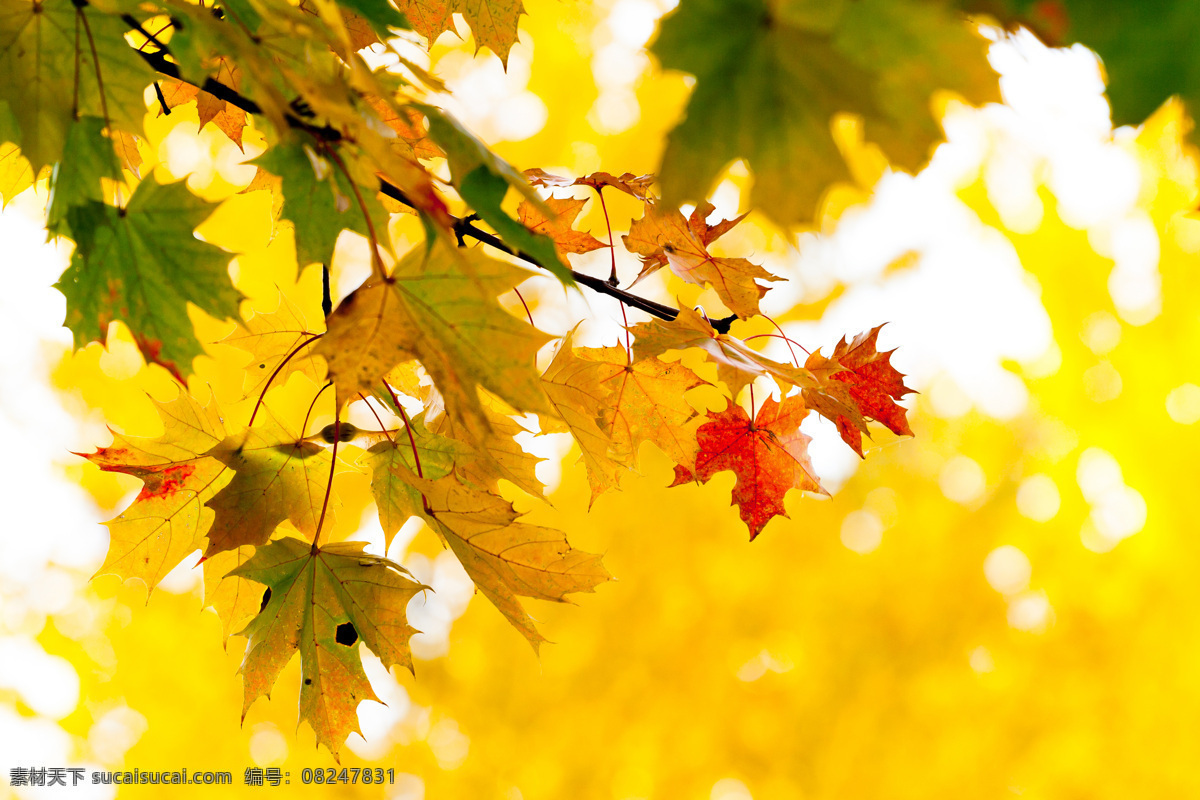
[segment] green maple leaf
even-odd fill
[[[303,540],[287,537],[258,548],[252,558],[228,575],[248,579],[266,586],[260,613],[240,633],[249,639],[241,670],[244,686],[243,717],[255,699],[269,693],[280,672],[297,650],[301,656],[300,718],[312,726],[318,740],[337,757],[347,735],[358,730],[356,706],[364,699],[377,700],[362,668],[357,645],[361,639],[387,668],[398,666],[413,670],[408,640],[416,631],[407,624],[406,607],[415,593],[427,589],[395,562],[363,552],[364,542],[334,543],[317,549]]]
[[[1023,24],[1032,28],[1050,45],[1059,46],[1078,41],[1095,51],[1103,61],[1114,126],[1141,124],[1171,95],[1181,95],[1193,113],[1200,107],[1200,65],[1194,56],[1194,47],[1200,32],[1200,6],[1187,0],[1148,0],[1136,3],[1117,3],[1100,0],[1058,0],[1054,2],[1012,1],[1005,22]],[[968,6],[978,6],[987,13],[999,13],[994,5],[971,1]]]
[[[95,117],[83,117],[78,123],[69,127],[61,161],[55,166],[51,182],[51,191],[47,209],[47,230],[53,234],[70,235],[67,218],[70,208],[92,201],[102,202],[101,178],[121,179],[121,171],[112,143],[103,133],[104,121]]]
[[[423,506],[419,489],[407,483],[403,477],[419,471],[427,479],[438,479],[450,473],[457,462],[471,460],[474,450],[464,443],[430,432],[421,419],[413,419],[408,431],[400,430],[393,433],[393,438],[375,444],[359,459],[359,463],[370,468],[372,476],[371,486],[379,511],[380,522],[385,534],[385,548],[391,545],[391,540],[408,519],[421,513]]]
[[[508,214],[501,205],[509,188],[513,188],[549,216],[553,213],[520,172],[499,157],[451,116],[439,109],[424,105],[413,105],[428,118],[430,138],[447,154],[453,185],[478,216],[494,228],[508,245],[530,256],[539,264],[554,274],[566,285],[574,286],[574,279],[550,237],[532,231]]]
[[[183,182],[161,185],[148,178],[137,187],[126,208],[120,209],[95,201],[71,209],[66,216],[77,245],[69,266],[56,286],[67,298],[66,326],[72,330],[77,345],[103,339],[109,321],[121,319],[129,326],[146,356],[182,373],[190,372],[192,358],[203,352],[187,314],[188,301],[219,318],[236,317],[241,296],[230,282],[227,269],[231,256],[222,249],[194,238],[193,231],[208,215],[212,207],[189,192]]]
[[[282,179],[283,206],[282,215],[293,223],[295,230],[297,259],[300,266],[315,263],[330,264],[337,239],[342,230],[348,229],[366,236],[368,228],[349,182],[336,166],[299,143],[289,142],[276,145],[255,162]],[[374,192],[360,191],[377,232],[386,231],[387,213],[379,203]],[[319,178],[317,169],[323,173]]]
[[[124,38],[129,26],[119,18],[86,3],[77,7],[69,0],[3,0],[0,9],[0,98],[8,103],[22,132],[18,143],[36,173],[43,165],[60,160],[69,129],[80,114],[106,119],[112,126],[140,135],[145,108],[142,94],[156,75]]]
[[[831,118],[840,112],[862,115],[867,139],[880,144],[894,163],[909,170],[919,169],[942,134],[930,108],[930,98],[937,89],[955,90],[975,104],[999,99],[996,77],[986,62],[986,41],[957,13],[938,0],[777,0],[686,0],[664,20],[652,50],[666,68],[689,72],[698,78],[684,121],[671,132],[659,174],[666,202],[703,201],[724,167],[743,157],[754,172],[753,204],[782,225],[810,222],[823,191],[833,183],[851,178],[831,133]]]

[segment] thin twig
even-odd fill
[[[137,51],[140,56],[159,73],[195,86],[250,114],[262,114],[263,110],[257,103],[211,77],[207,77],[203,83],[197,83],[183,76],[176,64],[167,58],[169,50],[165,49],[152,53]],[[611,285],[605,280],[571,270],[570,273],[576,282],[598,293],[613,297],[625,305],[666,321],[672,321],[679,315],[677,309],[633,294]],[[457,238],[469,237],[538,267],[544,267],[532,256],[509,247],[497,236],[476,227],[469,217],[462,219],[454,218],[453,229]],[[330,126],[317,126],[293,114],[284,116],[289,127],[307,132],[325,144],[339,141],[343,138],[340,131]],[[418,208],[400,189],[386,180],[380,179],[380,193],[412,208]],[[728,333],[731,323],[739,317],[732,315],[726,318],[708,321],[718,333]]]

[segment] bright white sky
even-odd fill
[[[903,346],[893,360],[940,414],[953,417],[974,408],[1001,419],[1020,413],[1028,397],[1022,378],[1000,367],[1003,361],[1034,362],[1053,347],[1047,315],[1007,239],[984,225],[954,195],[982,170],[990,199],[1011,229],[1032,230],[1042,217],[1036,189],[1043,180],[1057,196],[1061,215],[1117,260],[1109,283],[1117,310],[1128,322],[1143,322],[1157,312],[1157,239],[1151,222],[1134,208],[1140,174],[1132,158],[1114,143],[1097,63],[1086,49],[1048,50],[1030,36],[993,46],[992,61],[999,72],[1006,105],[954,111],[947,120],[948,139],[920,176],[892,175],[882,181],[871,204],[848,213],[832,236],[801,236],[797,255],[767,262],[768,269],[793,280],[775,287],[764,302],[766,313],[777,313],[841,280],[850,286],[819,323],[788,326],[788,335],[804,343],[828,344],[887,320],[880,347]],[[66,264],[68,250],[44,243],[42,224],[44,195],[27,192],[0,214],[0,244],[5,254],[5,290],[0,299],[0,438],[17,457],[0,460],[0,489],[7,501],[0,543],[0,690],[13,689],[36,716],[21,716],[0,706],[0,749],[11,763],[68,765],[79,751],[107,764],[117,763],[145,728],[139,713],[124,707],[110,709],[87,742],[75,742],[56,724],[79,703],[79,681],[70,663],[44,652],[35,639],[50,614],[68,635],[88,636],[99,624],[80,591],[103,558],[108,536],[99,522],[113,513],[98,508],[62,474],[73,450],[86,450],[106,441],[102,420],[84,417],[48,385],[48,370],[72,338],[63,327],[64,299],[51,287]],[[506,76],[490,55],[452,65],[468,123],[495,140],[530,136],[545,123],[545,106],[527,90],[528,60],[517,47]],[[661,8],[643,0],[619,0],[598,39],[595,72],[606,80],[602,99],[589,117],[596,129],[607,132],[636,123],[635,73],[613,69],[627,55],[642,69],[649,63],[638,54]],[[420,658],[444,654],[450,625],[471,597],[460,567],[440,558],[405,564],[438,590],[424,609],[412,609],[415,624],[431,634],[413,645]],[[370,745],[354,738],[350,745],[367,758],[389,746],[388,733],[428,712],[411,705],[403,689],[374,662],[367,665],[377,692],[390,700],[390,709],[366,702],[360,712]],[[830,427],[814,420],[812,455],[819,473],[834,488],[852,473],[858,461]],[[451,763],[466,755],[466,738],[452,726],[430,734],[439,758]],[[214,168],[200,148],[164,154],[180,173]],[[740,199],[730,183],[719,188],[713,199],[724,218],[737,214]],[[1025,566],[1007,550],[989,567],[998,575],[1020,574]],[[166,590],[196,591],[195,571],[178,570]],[[260,748],[266,759],[287,743],[278,732],[264,731]],[[75,800],[112,796],[112,788],[87,786],[71,790]],[[911,268],[885,274],[887,265],[910,250],[921,255]],[[568,313],[613,312],[600,304],[575,298]]]

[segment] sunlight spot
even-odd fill
[[[1086,346],[1094,353],[1101,356],[1106,354],[1113,350],[1119,342],[1121,337],[1121,325],[1114,315],[1107,311],[1102,310],[1089,315],[1084,321],[1080,335]]]
[[[640,120],[640,108],[636,95],[628,89],[602,91],[587,115],[587,120],[594,130],[601,135],[616,135],[633,127]]]
[[[888,487],[880,487],[868,492],[864,502],[864,509],[873,512],[882,523],[885,530],[895,525],[899,519],[898,496],[896,491]]]
[[[747,786],[741,781],[735,778],[723,778],[714,784],[710,793],[710,800],[753,800],[753,796]]]
[[[936,379],[928,391],[928,396],[934,412],[938,416],[944,419],[956,419],[968,413],[972,407],[971,399],[963,392],[952,378],[943,374]]]
[[[1005,595],[1010,595],[1027,588],[1031,577],[1031,565],[1027,556],[1017,547],[1010,545],[1005,545],[995,549],[985,558],[983,566],[986,579],[993,589]]]
[[[1051,340],[1045,350],[1035,359],[1021,362],[1022,370],[1027,378],[1038,379],[1052,376],[1058,372],[1062,363],[1062,352],[1056,341]]]
[[[1083,378],[1085,394],[1091,401],[1099,403],[1106,402],[1116,399],[1121,393],[1123,385],[1119,372],[1106,360],[1085,371]]]
[[[1042,633],[1053,623],[1054,616],[1052,607],[1044,592],[1036,592],[1025,592],[1019,595],[1011,601],[1008,608],[1007,617],[1008,624],[1015,629],[1032,633]]]
[[[777,657],[768,650],[764,649],[739,668],[737,672],[738,679],[744,682],[752,682],[758,680],[768,672],[779,674],[785,673],[794,669],[794,664],[790,659]]]
[[[847,514],[842,524],[840,537],[843,545],[854,552],[861,554],[866,554],[875,550],[881,543],[884,526],[879,517],[871,511],[865,510],[856,510]]]
[[[1190,383],[1184,383],[1169,392],[1166,399],[1166,405],[1167,413],[1174,422],[1184,425],[1192,425],[1200,420],[1200,386]]]
[[[520,141],[530,138],[542,130],[548,118],[548,110],[541,98],[529,91],[524,91],[510,98],[498,108],[494,116],[495,129],[498,136],[506,141]]]
[[[730,180],[726,179],[720,183],[710,196],[709,200],[715,208],[714,214],[709,216],[709,221],[733,219],[738,215],[741,201],[741,192],[737,185]]]
[[[79,701],[80,681],[74,666],[64,658],[46,653],[34,640],[24,637],[14,636],[0,639],[0,687],[14,690],[25,704],[38,714],[56,720],[65,717],[74,710]]]
[[[286,738],[273,723],[264,722],[255,726],[251,735],[249,743],[249,750],[251,758],[257,766],[277,766],[282,764],[287,758],[289,750]]]
[[[1114,543],[1140,532],[1145,524],[1148,511],[1145,500],[1137,490],[1127,486],[1121,486],[1116,490],[1105,494],[1101,500],[1093,506],[1090,519],[1098,535]]]
[[[1005,227],[1015,233],[1031,233],[1039,227],[1043,218],[1043,205],[1039,195],[1032,155],[1017,148],[1004,148],[998,150],[985,164],[983,178],[989,200],[998,212]]]
[[[427,591],[416,594],[409,603],[407,611],[409,624],[420,632],[410,638],[410,647],[415,658],[429,660],[443,656],[449,651],[449,635],[451,624],[464,613],[474,593],[475,586],[451,550],[444,550],[432,560],[418,553],[408,555],[405,565],[420,582],[432,588],[432,592]]]
[[[1047,522],[1056,516],[1061,506],[1061,499],[1056,483],[1046,474],[1034,474],[1023,480],[1018,489],[1016,499],[1018,510],[1023,516],[1036,522]]]
[[[93,757],[102,763],[111,764],[123,759],[127,751],[136,744],[148,729],[148,723],[143,715],[125,705],[120,705],[99,715],[88,730],[87,739]]]
[[[636,51],[632,52],[621,44],[614,42],[603,47],[593,56],[591,67],[596,85],[602,90],[623,90],[634,84],[648,66],[649,62],[645,55]]]
[[[451,719],[443,719],[435,724],[430,731],[427,738],[427,742],[440,768],[447,771],[457,769],[465,760],[469,752],[470,739],[460,731],[458,723]]]
[[[163,140],[159,147],[160,155],[170,173],[177,179],[198,172],[203,173],[196,179],[200,185],[206,185],[211,179],[214,165],[210,153],[203,146],[197,134],[195,123],[181,123],[172,129]]]
[[[972,650],[969,656],[969,663],[972,670],[979,674],[985,674],[994,671],[995,667],[994,660],[989,650],[986,647],[980,646]]]
[[[201,550],[196,550],[187,556],[161,579],[157,586],[172,594],[186,594],[200,591],[203,583],[203,570],[197,568],[201,554]]]
[[[388,800],[424,800],[426,795],[424,782],[419,776],[407,773],[398,773],[395,782],[387,796]]]
[[[970,504],[982,496],[986,488],[986,476],[979,464],[968,457],[960,455],[953,458],[943,467],[939,477],[939,484],[945,497],[961,504]]]
[[[619,0],[612,7],[607,23],[615,39],[627,48],[642,48],[654,32],[655,22],[659,12],[655,5],[644,0]]]
[[[1109,292],[1121,317],[1131,324],[1141,325],[1156,317],[1161,308],[1161,279],[1158,269],[1160,246],[1157,229],[1149,216],[1143,212],[1122,220],[1113,226],[1107,237],[1107,254],[1116,261],[1108,282]]]
[[[1106,495],[1121,488],[1124,484],[1121,468],[1116,459],[1108,452],[1100,448],[1092,447],[1084,451],[1080,456],[1076,473],[1076,479],[1085,498],[1093,505],[1101,502]]]

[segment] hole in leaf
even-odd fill
[[[261,602],[260,609],[260,614],[264,611],[268,604],[271,596],[271,590],[268,586],[264,592]]]
[[[304,680],[304,684],[307,685],[311,685],[312,683],[312,679],[310,678],[305,678]]]
[[[346,646],[351,646],[357,642],[358,635],[353,623],[347,622],[337,625],[335,640],[340,644]]]

